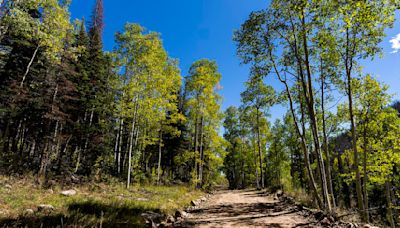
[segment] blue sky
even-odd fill
[[[222,77],[221,84],[223,88],[220,93],[224,97],[222,108],[224,109],[231,105],[240,105],[240,93],[244,88],[243,84],[247,79],[249,71],[247,66],[240,65],[240,61],[236,55],[236,48],[232,38],[234,29],[238,29],[252,11],[266,8],[269,2],[264,0],[143,0],[104,0],[105,19],[104,45],[106,50],[111,51],[114,45],[114,33],[123,29],[123,25],[127,22],[138,23],[150,30],[161,33],[164,45],[170,56],[179,59],[182,75],[186,75],[191,63],[202,58],[208,58],[217,61]],[[400,45],[400,36],[391,43],[389,42],[400,33],[400,24],[398,20],[393,28],[387,31],[388,35],[383,42],[384,56],[371,61],[364,61],[364,72],[372,73],[382,82],[384,82],[390,86],[389,93],[397,93],[396,98],[400,100],[400,52],[394,53],[391,44]],[[94,0],[73,0],[70,9],[72,18],[89,18],[94,4]],[[271,114],[273,119],[280,117],[285,111],[284,107],[278,106],[271,109]]]

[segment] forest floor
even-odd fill
[[[64,185],[60,183],[55,183],[48,187],[44,188],[37,185],[33,180],[35,178],[12,178],[0,175],[0,227],[76,227],[146,227],[145,220],[142,215],[144,213],[155,213],[160,216],[174,214],[176,210],[182,209],[190,205],[191,201],[202,197],[205,193],[182,185],[170,186],[165,186],[143,185],[134,184],[127,190],[125,184],[120,182],[100,183],[84,183]]]
[[[270,227],[318,227],[317,222],[301,210],[296,206],[280,200],[273,194],[268,193],[264,191],[248,190],[223,190],[215,193],[203,204],[196,209],[190,211],[183,223],[178,226],[185,227]]]

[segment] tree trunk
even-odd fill
[[[327,179],[329,190],[328,188],[332,201],[332,205],[334,209],[336,206],[335,198],[333,188],[332,182],[331,167],[331,161],[329,149],[327,133],[326,129],[325,110],[325,105],[324,90],[325,84],[324,76],[322,76],[321,79],[321,103],[322,117],[323,131],[324,149],[326,157],[326,169]],[[322,65],[321,67],[321,72],[322,70]]]
[[[124,122],[123,118],[121,118],[119,132],[119,138],[117,160],[117,173],[120,174],[121,174],[121,158],[122,150],[123,138],[123,134]]]
[[[312,191],[313,195],[316,200],[319,207],[322,208],[322,202],[320,197],[318,193],[314,177],[312,171],[311,165],[309,159],[309,155],[306,142],[305,133],[303,129],[303,134],[300,130],[293,104],[293,100],[291,96],[290,90],[286,80],[282,78],[277,68],[276,67],[274,60],[272,57],[272,53],[269,53],[272,59],[273,67],[274,70],[277,75],[280,82],[284,84],[286,92],[287,96],[288,95],[290,110],[293,120],[295,126],[296,132],[301,140],[301,145],[304,155],[304,161],[307,171],[309,178],[308,177],[309,182],[309,186]],[[302,112],[303,114],[303,109]]]
[[[135,122],[135,118],[133,118],[132,123],[132,125],[130,133],[130,141],[129,145],[128,160],[128,166],[127,183],[127,187],[128,189],[130,185],[131,169],[131,158],[133,145],[134,141],[133,142],[134,138]]]
[[[396,226],[394,220],[393,213],[391,195],[390,184],[387,180],[385,184],[386,189],[385,193],[387,204],[387,212],[386,216],[391,228],[395,228]]]
[[[83,153],[82,153],[85,157],[87,149],[88,146],[90,133],[88,132],[86,136],[85,142],[84,144]],[[81,157],[82,156],[79,150],[78,157],[79,155],[78,160],[76,164],[75,173],[79,170],[80,163]],[[92,111],[90,113],[89,121],[89,125],[88,127],[90,131],[90,129],[92,124],[94,113],[93,108]],[[85,115],[85,123],[86,121],[86,113]]]
[[[28,64],[25,72],[20,83],[20,87],[23,88],[24,80],[25,82],[26,77],[28,74],[30,70],[31,65],[32,65],[35,58],[39,49],[39,45],[38,44]]]
[[[197,156],[198,140],[198,119],[196,114],[195,121],[195,127],[194,144],[194,170],[195,174],[194,177],[197,177],[197,172],[196,174],[197,170]]]
[[[198,187],[201,188],[203,184],[203,172],[204,154],[203,147],[204,129],[204,116],[201,117],[200,128],[201,131],[200,136],[200,146],[199,150],[200,156],[199,171],[198,176],[199,174],[199,180]]]
[[[346,59],[345,63],[347,84],[348,105],[349,109],[349,116],[351,124],[352,140],[352,146],[354,157],[354,168],[356,175],[356,190],[357,196],[358,208],[361,214],[363,221],[367,220],[366,219],[365,212],[365,206],[363,200],[361,185],[361,180],[359,166],[359,162],[357,144],[357,135],[356,124],[354,119],[353,106],[352,92],[351,78],[352,80],[351,74],[353,63],[350,57],[349,42],[349,31],[350,30],[346,29]]]
[[[134,100],[134,107],[135,107],[134,111],[134,115],[132,119],[132,124],[130,134],[130,140],[128,156],[128,166],[127,183],[127,187],[128,189],[130,185],[131,171],[131,162],[132,152],[134,140],[134,135],[136,119],[137,116],[138,106],[137,100]]]
[[[257,143],[259,159],[260,170],[261,180],[261,188],[265,188],[264,183],[263,166],[262,158],[261,143],[260,135],[261,135],[259,123],[259,108],[256,108],[256,115],[257,133]]]
[[[115,168],[114,168],[117,172],[118,175],[118,151],[119,141],[119,137],[120,129],[121,125],[119,123],[119,126],[117,130],[116,139],[115,137],[114,153],[114,158]]]
[[[368,147],[368,143],[366,135],[367,131],[366,127],[365,126],[364,129],[363,135],[364,141],[364,147],[363,166],[363,170],[364,176],[363,181],[364,199],[364,207],[366,208],[365,213],[365,217],[367,224],[369,221],[369,211],[367,210],[369,206],[368,205],[368,193],[367,184],[368,180],[367,165]],[[366,126],[366,122],[365,125]]]
[[[305,22],[304,11],[301,19],[302,23],[302,31],[303,29],[302,35],[305,63],[307,76],[307,80],[304,79],[302,65],[301,61],[298,62],[301,79],[301,82],[305,99],[307,105],[308,113],[310,120],[310,125],[313,137],[314,144],[317,155],[318,161],[320,165],[321,181],[323,193],[323,197],[325,202],[325,208],[330,214],[331,210],[331,206],[329,197],[324,164],[322,155],[321,148],[318,131],[318,123],[317,118],[315,112],[315,105],[313,91],[311,72],[309,61],[308,49],[307,38],[307,34],[305,28]]]
[[[255,146],[254,147],[253,153],[254,159],[255,168],[256,180],[256,185],[258,190],[260,187],[259,175],[258,171],[257,162],[257,154],[256,150],[257,150]]]
[[[157,184],[160,185],[160,176],[161,166],[162,150],[162,129],[160,129],[159,138],[159,144],[158,159],[157,176]],[[161,123],[160,126],[162,126]]]

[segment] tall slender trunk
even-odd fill
[[[157,184],[160,185],[160,176],[161,166],[162,150],[162,130],[160,127],[159,140],[159,144],[158,159],[157,176]],[[162,126],[161,123],[160,126]]]
[[[256,185],[258,190],[260,187],[259,175],[258,171],[257,162],[258,164],[257,159],[257,154],[256,150],[257,150],[255,146],[254,147],[253,153],[254,159],[255,170],[256,178]]]
[[[81,150],[78,150],[78,156],[77,161],[75,167],[74,173],[75,173],[79,170],[82,153],[85,156],[88,145],[90,133],[88,132],[86,135],[83,151],[81,154]],[[90,113],[89,120],[89,127],[88,125],[89,130],[90,130],[92,123],[94,114],[93,107]],[[84,122],[86,122],[87,118],[87,112],[85,112]]]
[[[312,82],[311,69],[309,61],[308,47],[307,40],[307,32],[305,28],[305,17],[303,11],[303,16],[301,17],[302,25],[302,37],[304,53],[305,67],[306,65],[307,81],[303,75],[302,63],[299,60],[300,75],[303,88],[303,91],[308,110],[308,116],[309,114],[311,128],[314,141],[314,144],[317,155],[318,161],[320,165],[321,180],[322,184],[323,196],[325,204],[325,209],[329,212],[331,212],[331,205],[329,197],[325,170],[319,137],[318,130],[318,123],[315,110],[315,106],[313,89]]]
[[[356,188],[358,208],[362,216],[364,222],[366,218],[365,213],[365,206],[363,200],[361,184],[361,179],[359,165],[359,158],[357,146],[357,132],[356,125],[354,117],[353,108],[353,97],[352,92],[353,94],[352,84],[351,80],[352,78],[351,74],[353,65],[353,59],[350,57],[354,54],[349,50],[350,46],[349,30],[347,27],[346,32],[346,43],[345,64],[346,72],[347,88],[349,115],[350,120],[351,124],[352,140],[352,146],[354,158],[354,168],[356,175]]]
[[[32,157],[34,155],[36,147],[36,140],[33,140],[33,141],[30,148],[29,153],[29,157]]]
[[[391,198],[391,187],[389,182],[387,181],[386,180],[385,187],[386,191],[385,192],[387,207],[387,212],[386,216],[391,228],[395,228],[396,226],[394,221],[393,210],[393,206]]]
[[[67,151],[69,143],[72,137],[72,135],[70,135],[66,141],[65,145],[64,146],[63,150],[61,150],[58,156],[58,160],[57,164],[58,162],[57,168],[58,166],[58,171],[60,174],[62,165],[63,158],[62,160],[63,155],[65,155]]]
[[[130,139],[128,157],[128,166],[127,183],[127,187],[128,189],[130,185],[131,171],[131,160],[133,145],[135,125],[135,118],[133,118],[132,123],[132,125],[130,133]]]
[[[48,154],[48,139],[46,139],[46,142],[44,148],[40,157],[40,165],[37,178],[37,182],[42,186],[46,181],[46,175],[48,160],[49,155]]]
[[[117,131],[115,139],[114,150],[114,158],[115,168],[114,168],[117,172],[118,175],[118,149],[119,139],[120,127],[121,127],[119,123],[118,126],[119,124]]]
[[[316,200],[319,207],[322,208],[322,202],[318,192],[311,166],[309,159],[309,155],[306,142],[305,133],[303,129],[303,134],[300,130],[293,104],[293,100],[291,94],[286,78],[284,79],[281,75],[277,68],[274,60],[272,56],[271,49],[269,53],[271,57],[272,62],[274,71],[278,77],[279,81],[284,84],[286,92],[287,96],[288,95],[290,110],[293,120],[295,126],[296,132],[301,141],[301,147],[303,151],[304,157],[304,162],[307,170],[308,176],[309,186],[315,199]]]
[[[262,159],[261,142],[261,132],[259,124],[260,124],[259,117],[259,109],[257,106],[256,111],[256,115],[257,133],[257,143],[259,159],[259,163],[261,179],[261,188],[265,188],[264,183],[263,164]]]
[[[121,158],[122,150],[123,136],[123,132],[124,122],[123,118],[121,118],[119,132],[119,138],[117,158],[117,173],[120,174],[121,174]]]
[[[134,140],[134,135],[136,119],[138,107],[137,101],[135,98],[134,103],[134,107],[135,107],[134,111],[134,115],[132,119],[132,124],[130,134],[130,140],[128,156],[128,166],[127,183],[127,187],[128,189],[130,185],[131,171],[131,162],[132,152]]]
[[[363,166],[363,170],[364,176],[363,181],[364,199],[364,207],[366,208],[365,212],[365,216],[366,222],[369,222],[369,217],[368,204],[368,192],[367,185],[368,179],[367,164],[368,148],[367,150],[368,144],[366,134],[366,128],[364,131],[364,147]]]
[[[197,151],[198,145],[198,118],[196,114],[195,121],[195,127],[194,144],[194,172],[197,172],[197,153],[198,149]],[[197,177],[197,173],[195,173],[194,177]]]
[[[204,116],[202,115],[200,123],[200,132],[201,130],[200,137],[200,146],[199,150],[200,156],[199,171],[198,176],[199,174],[199,180],[198,187],[201,188],[203,184],[203,172],[204,154],[203,147],[204,129]]]
[[[335,198],[333,188],[332,182],[331,165],[331,161],[329,148],[328,141],[326,126],[325,113],[325,95],[324,91],[325,87],[325,79],[323,75],[321,78],[321,104],[322,116],[323,134],[324,146],[323,148],[325,152],[326,158],[326,169],[327,179],[329,190],[328,188],[332,201],[332,205],[334,209],[336,206]],[[321,67],[321,75],[322,73],[322,65]],[[322,64],[322,59],[321,61],[321,66]]]
[[[18,139],[19,150],[19,154],[20,154],[22,158],[23,156],[24,149],[26,142],[25,138],[26,132],[25,122],[23,125],[22,125],[21,136],[19,140]],[[25,119],[23,120],[25,121]]]
[[[31,65],[32,65],[35,58],[39,49],[39,45],[38,44],[28,64],[26,68],[26,70],[24,74],[20,83],[20,87],[23,88],[24,80],[25,82],[26,77],[28,74],[30,70]]]

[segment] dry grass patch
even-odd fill
[[[148,186],[134,185],[128,190],[123,183],[94,183],[76,186],[65,187],[63,188],[59,185],[54,185],[48,189],[43,189],[33,183],[35,182],[26,179],[22,180],[11,180],[5,177],[0,177],[0,226],[43,225],[51,226],[62,225],[96,226],[100,224],[113,226],[116,225],[123,226],[142,225],[143,221],[139,214],[146,211],[152,211],[167,214],[172,214],[177,210],[189,205],[191,200],[199,198],[203,195],[203,191],[193,190],[185,186]],[[72,189],[76,190],[77,194],[72,196],[62,196],[60,192],[68,189]],[[54,206],[54,210],[38,210],[38,206],[42,204]]]

